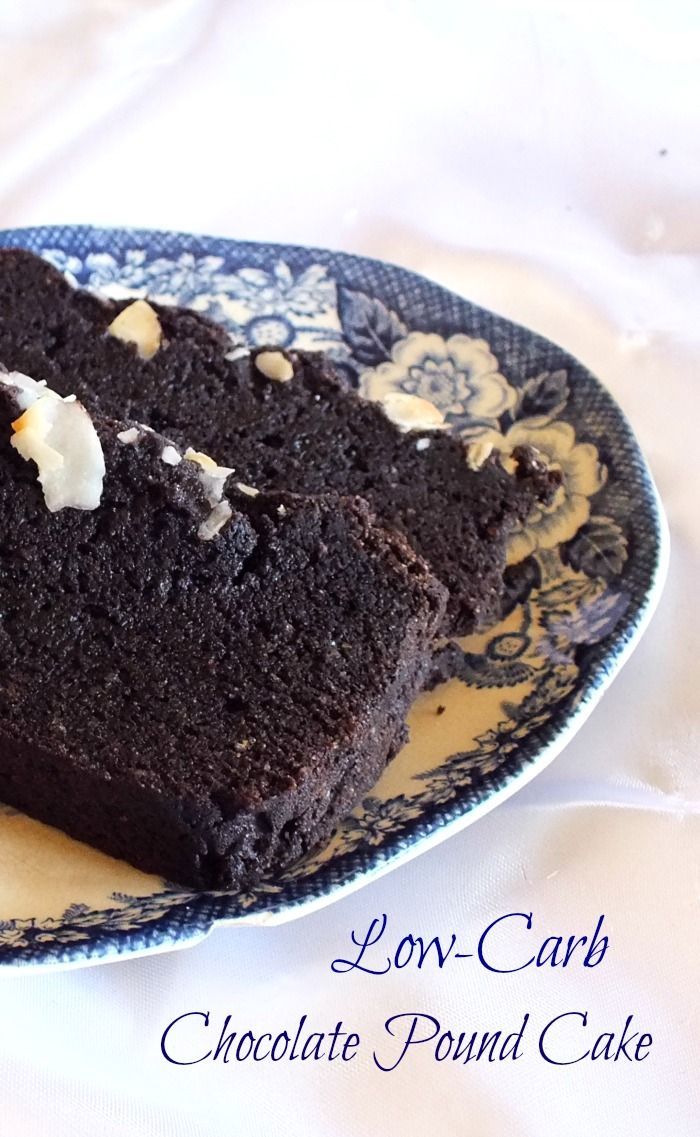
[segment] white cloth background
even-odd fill
[[[700,416],[700,13],[694,1],[588,3],[449,0],[293,0],[52,0],[0,0],[0,223],[81,222],[153,226],[337,247],[399,261],[557,340],[598,373],[628,413],[654,471],[669,516],[673,545],[669,583],[649,633],[594,715],[555,763],[515,798],[439,848],[324,911],[279,929],[220,929],[194,950],[80,971],[4,977],[0,995],[0,1131],[9,1135],[187,1137],[325,1134],[584,1135],[604,1128],[618,1137],[698,1132],[700,800],[697,426]],[[650,1057],[640,1065],[583,1062],[561,1070],[527,1055],[518,1064],[438,1064],[421,1052],[390,1075],[373,1069],[369,1049],[347,1066],[314,1064],[168,1066],[159,1055],[160,1034],[171,1018],[195,1008],[254,1027],[282,1029],[306,1010],[322,1030],[342,1018],[378,1042],[384,1018],[404,1010],[425,1010],[457,1029],[517,1023],[528,1009],[540,1023],[565,1010],[588,1010],[595,1030],[620,1029],[627,1014],[655,1037]],[[348,945],[349,932],[385,910],[396,933],[456,933],[468,945],[497,914],[532,910],[541,935],[587,933],[603,911],[611,934],[610,953],[600,968],[493,976],[475,967],[369,976],[331,974],[330,961]]]

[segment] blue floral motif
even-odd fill
[[[245,268],[221,281],[224,290],[231,296],[242,302],[248,312],[255,316],[283,313],[295,317],[307,317],[320,316],[336,308],[336,286],[328,276],[326,268],[319,264],[313,264],[295,277],[286,261],[278,260],[269,272],[258,268]]]
[[[421,811],[421,803],[417,798],[401,795],[388,801],[372,797],[365,799],[362,806],[346,825],[346,835],[349,834],[355,842],[361,841],[373,845],[381,845],[388,834],[395,833],[397,826],[403,826],[411,817],[417,817]]]
[[[190,305],[200,296],[204,288],[217,287],[224,258],[213,256],[198,257],[185,251],[173,260],[161,257],[149,261],[143,249],[133,249],[126,252],[123,262],[119,263],[112,255],[105,253],[90,254],[85,258],[86,286],[96,291],[119,296],[127,292],[136,295],[147,295],[163,303],[174,303]]]
[[[365,293],[342,287],[338,289],[338,309],[344,339],[350,351],[354,363],[364,365],[376,364],[391,357],[392,346],[407,335],[407,329],[396,313],[392,311],[377,298],[369,296]]]
[[[295,275],[285,260],[279,259],[266,269],[246,265],[232,272],[226,269],[224,257],[219,255],[199,256],[185,250],[175,258],[150,257],[144,248],[127,248],[120,258],[107,251],[89,252],[83,260],[54,248],[43,248],[42,255],[62,271],[73,284],[79,284],[109,298],[148,297],[157,302],[190,306],[227,326],[234,344],[256,346],[273,344],[284,347],[302,347],[326,350],[341,363],[348,363],[349,353],[343,341],[337,309],[336,285],[324,265],[313,263]]]
[[[584,599],[576,608],[566,612],[543,613],[543,620],[549,635],[542,641],[542,651],[553,664],[567,662],[571,656],[572,647],[579,645],[596,643],[612,632],[626,612],[630,602],[630,596],[623,591],[617,592],[606,588],[596,596]]]
[[[67,280],[76,288],[83,279],[83,262],[80,258],[61,249],[42,249],[42,256],[64,274]]]
[[[328,275],[325,266],[314,263],[295,276],[285,261],[279,260],[268,270],[245,267],[232,274],[217,276],[209,291],[201,293],[193,305],[227,326],[233,339],[250,346],[275,345],[286,347],[301,347],[325,350],[340,360],[347,359],[347,351],[343,342],[337,310],[336,284]]]
[[[620,575],[628,555],[627,540],[620,525],[611,518],[604,516],[593,516],[579,531],[574,539],[569,542],[562,550],[565,561],[575,569],[584,572],[589,576],[611,580]]]
[[[391,358],[375,367],[364,370],[360,377],[360,392],[366,399],[381,402],[389,395],[399,392],[419,397],[435,405],[460,432],[482,430],[495,427],[499,419],[516,405],[517,392],[498,370],[498,363],[486,341],[459,334],[446,338],[434,333],[411,332],[404,338],[395,339],[391,348]]]
[[[552,421],[564,412],[569,398],[569,390],[566,371],[560,370],[552,372],[545,371],[526,381],[520,390],[514,419],[542,419],[547,422]]]

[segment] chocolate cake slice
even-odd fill
[[[78,402],[61,399],[22,375],[3,375],[0,387],[0,799],[150,873],[196,888],[236,889],[292,861],[326,836],[367,790],[405,738],[404,716],[425,675],[431,639],[444,612],[445,592],[403,538],[379,528],[363,500],[330,496],[314,499],[237,487],[228,470],[139,426],[90,415]]]
[[[145,422],[183,444],[192,442],[233,467],[242,480],[263,488],[315,494],[330,491],[364,497],[384,524],[404,534],[449,590],[450,600],[442,631],[464,634],[499,617],[508,534],[527,517],[534,504],[551,498],[560,476],[546,469],[531,449],[517,449],[509,460],[466,449],[462,440],[441,430],[441,416],[431,404],[409,395],[392,394],[381,405],[358,398],[322,354],[265,350],[231,359],[231,342],[224,330],[194,312],[138,302],[106,302],[71,287],[54,267],[22,249],[0,252],[0,359],[6,367],[26,371],[65,394],[74,391],[89,407],[115,417],[124,416]]]

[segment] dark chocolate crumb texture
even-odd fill
[[[316,494],[331,491],[364,497],[385,525],[404,534],[449,590],[450,598],[442,632],[464,634],[499,617],[508,534],[525,519],[536,502],[550,499],[560,476],[546,469],[531,449],[517,449],[509,459],[482,452],[443,430],[440,412],[423,399],[395,393],[376,403],[358,398],[321,354],[268,349],[249,354],[232,352],[227,332],[195,312],[138,302],[109,302],[72,288],[55,268],[23,249],[0,251],[0,362],[44,381],[64,395],[74,392],[92,411],[143,421],[183,445],[191,442],[235,469],[240,480],[261,488]]]
[[[58,397],[23,376],[0,375],[0,799],[150,873],[199,889],[236,889],[286,865],[326,837],[375,780],[405,738],[405,712],[425,677],[431,641],[444,612],[445,592],[402,536],[378,527],[363,500],[257,493],[200,453],[182,451],[148,428],[89,415],[79,402]],[[103,311],[88,298],[75,296],[61,315],[53,301],[41,308],[22,349],[50,372],[60,364],[75,375],[96,365],[94,328]],[[221,366],[216,334],[194,320],[195,342],[189,357]],[[136,380],[139,368],[131,353],[107,342],[120,384]],[[75,335],[87,310],[85,355],[61,341],[61,327]],[[178,330],[187,317],[171,317]]]

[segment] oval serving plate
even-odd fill
[[[190,893],[146,876],[6,807],[0,807],[0,964],[79,965],[194,944],[220,922],[274,923],[292,919],[333,900],[442,840],[523,786],[559,752],[585,719],[644,631],[662,587],[668,548],[665,521],[647,466],[621,410],[593,376],[556,345],[408,271],[369,259],[320,250],[142,230],[103,230],[80,226],[0,231],[0,246],[25,246],[53,262],[75,283],[111,296],[142,296],[194,307],[226,325],[235,341],[327,350],[364,393],[411,392],[428,398],[443,410],[452,430],[505,448],[530,441],[563,471],[563,485],[550,509],[537,511],[511,540],[508,612],[499,626],[449,645],[453,678],[419,697],[410,714],[411,739],[368,796],[323,849],[246,894]]]

